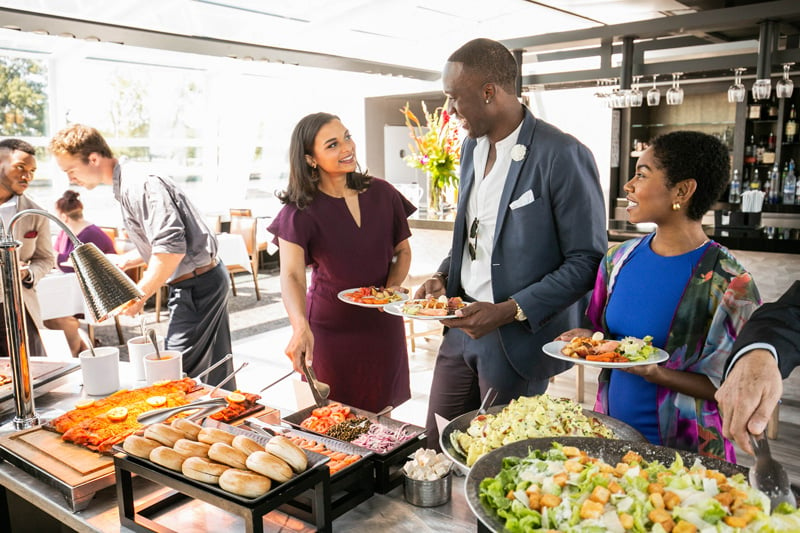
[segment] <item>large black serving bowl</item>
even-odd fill
[[[480,458],[470,469],[465,482],[466,497],[471,510],[485,527],[494,532],[501,532],[505,529],[503,521],[481,503],[479,496],[479,485],[486,477],[495,477],[502,468],[502,462],[505,457],[526,457],[531,450],[549,450],[554,442],[567,446],[574,446],[586,452],[591,456],[600,458],[612,465],[617,463],[629,451],[635,451],[648,461],[657,460],[666,464],[671,464],[678,453],[687,466],[693,464],[698,457],[706,468],[717,470],[728,476],[740,473],[747,474],[747,468],[720,460],[701,456],[697,454],[654,445],[644,442],[637,442],[609,439],[582,437],[553,437],[522,440],[494,450]]]

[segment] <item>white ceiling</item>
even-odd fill
[[[430,70],[439,71],[451,52],[472,38],[486,37],[498,40],[642,20],[691,12],[683,3],[672,0],[420,0],[13,0],[0,3],[0,7],[103,23],[320,53]]]

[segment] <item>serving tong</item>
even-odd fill
[[[199,408],[201,410],[189,416],[189,419],[203,418],[222,410],[228,403],[225,397],[213,397],[219,388],[230,380],[240,371],[250,363],[245,361],[236,370],[231,373],[210,391],[188,404],[180,406],[158,409],[141,413],[137,418],[137,422],[141,424],[146,425],[162,422],[174,415],[185,411]],[[228,359],[224,359],[216,364],[218,365]],[[207,369],[206,373],[214,368]]]
[[[765,493],[769,497],[772,511],[781,503],[786,502],[797,509],[797,503],[788,478],[788,474],[781,464],[772,457],[766,436],[763,432],[759,435],[749,434],[752,447],[755,454],[755,462],[749,471],[749,481],[753,487]]]
[[[321,407],[327,405],[327,399],[330,393],[330,386],[317,380],[313,368],[308,366],[305,359],[305,354],[301,358],[301,368],[306,378],[312,393],[316,406]]]

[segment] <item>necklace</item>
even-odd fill
[[[701,244],[694,248],[692,251],[698,250],[699,249],[709,242],[710,240],[709,238],[705,238],[701,243]]]

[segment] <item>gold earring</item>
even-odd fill
[[[672,205],[672,210],[675,211],[679,211],[681,208],[681,204],[678,202],[674,202]]]

